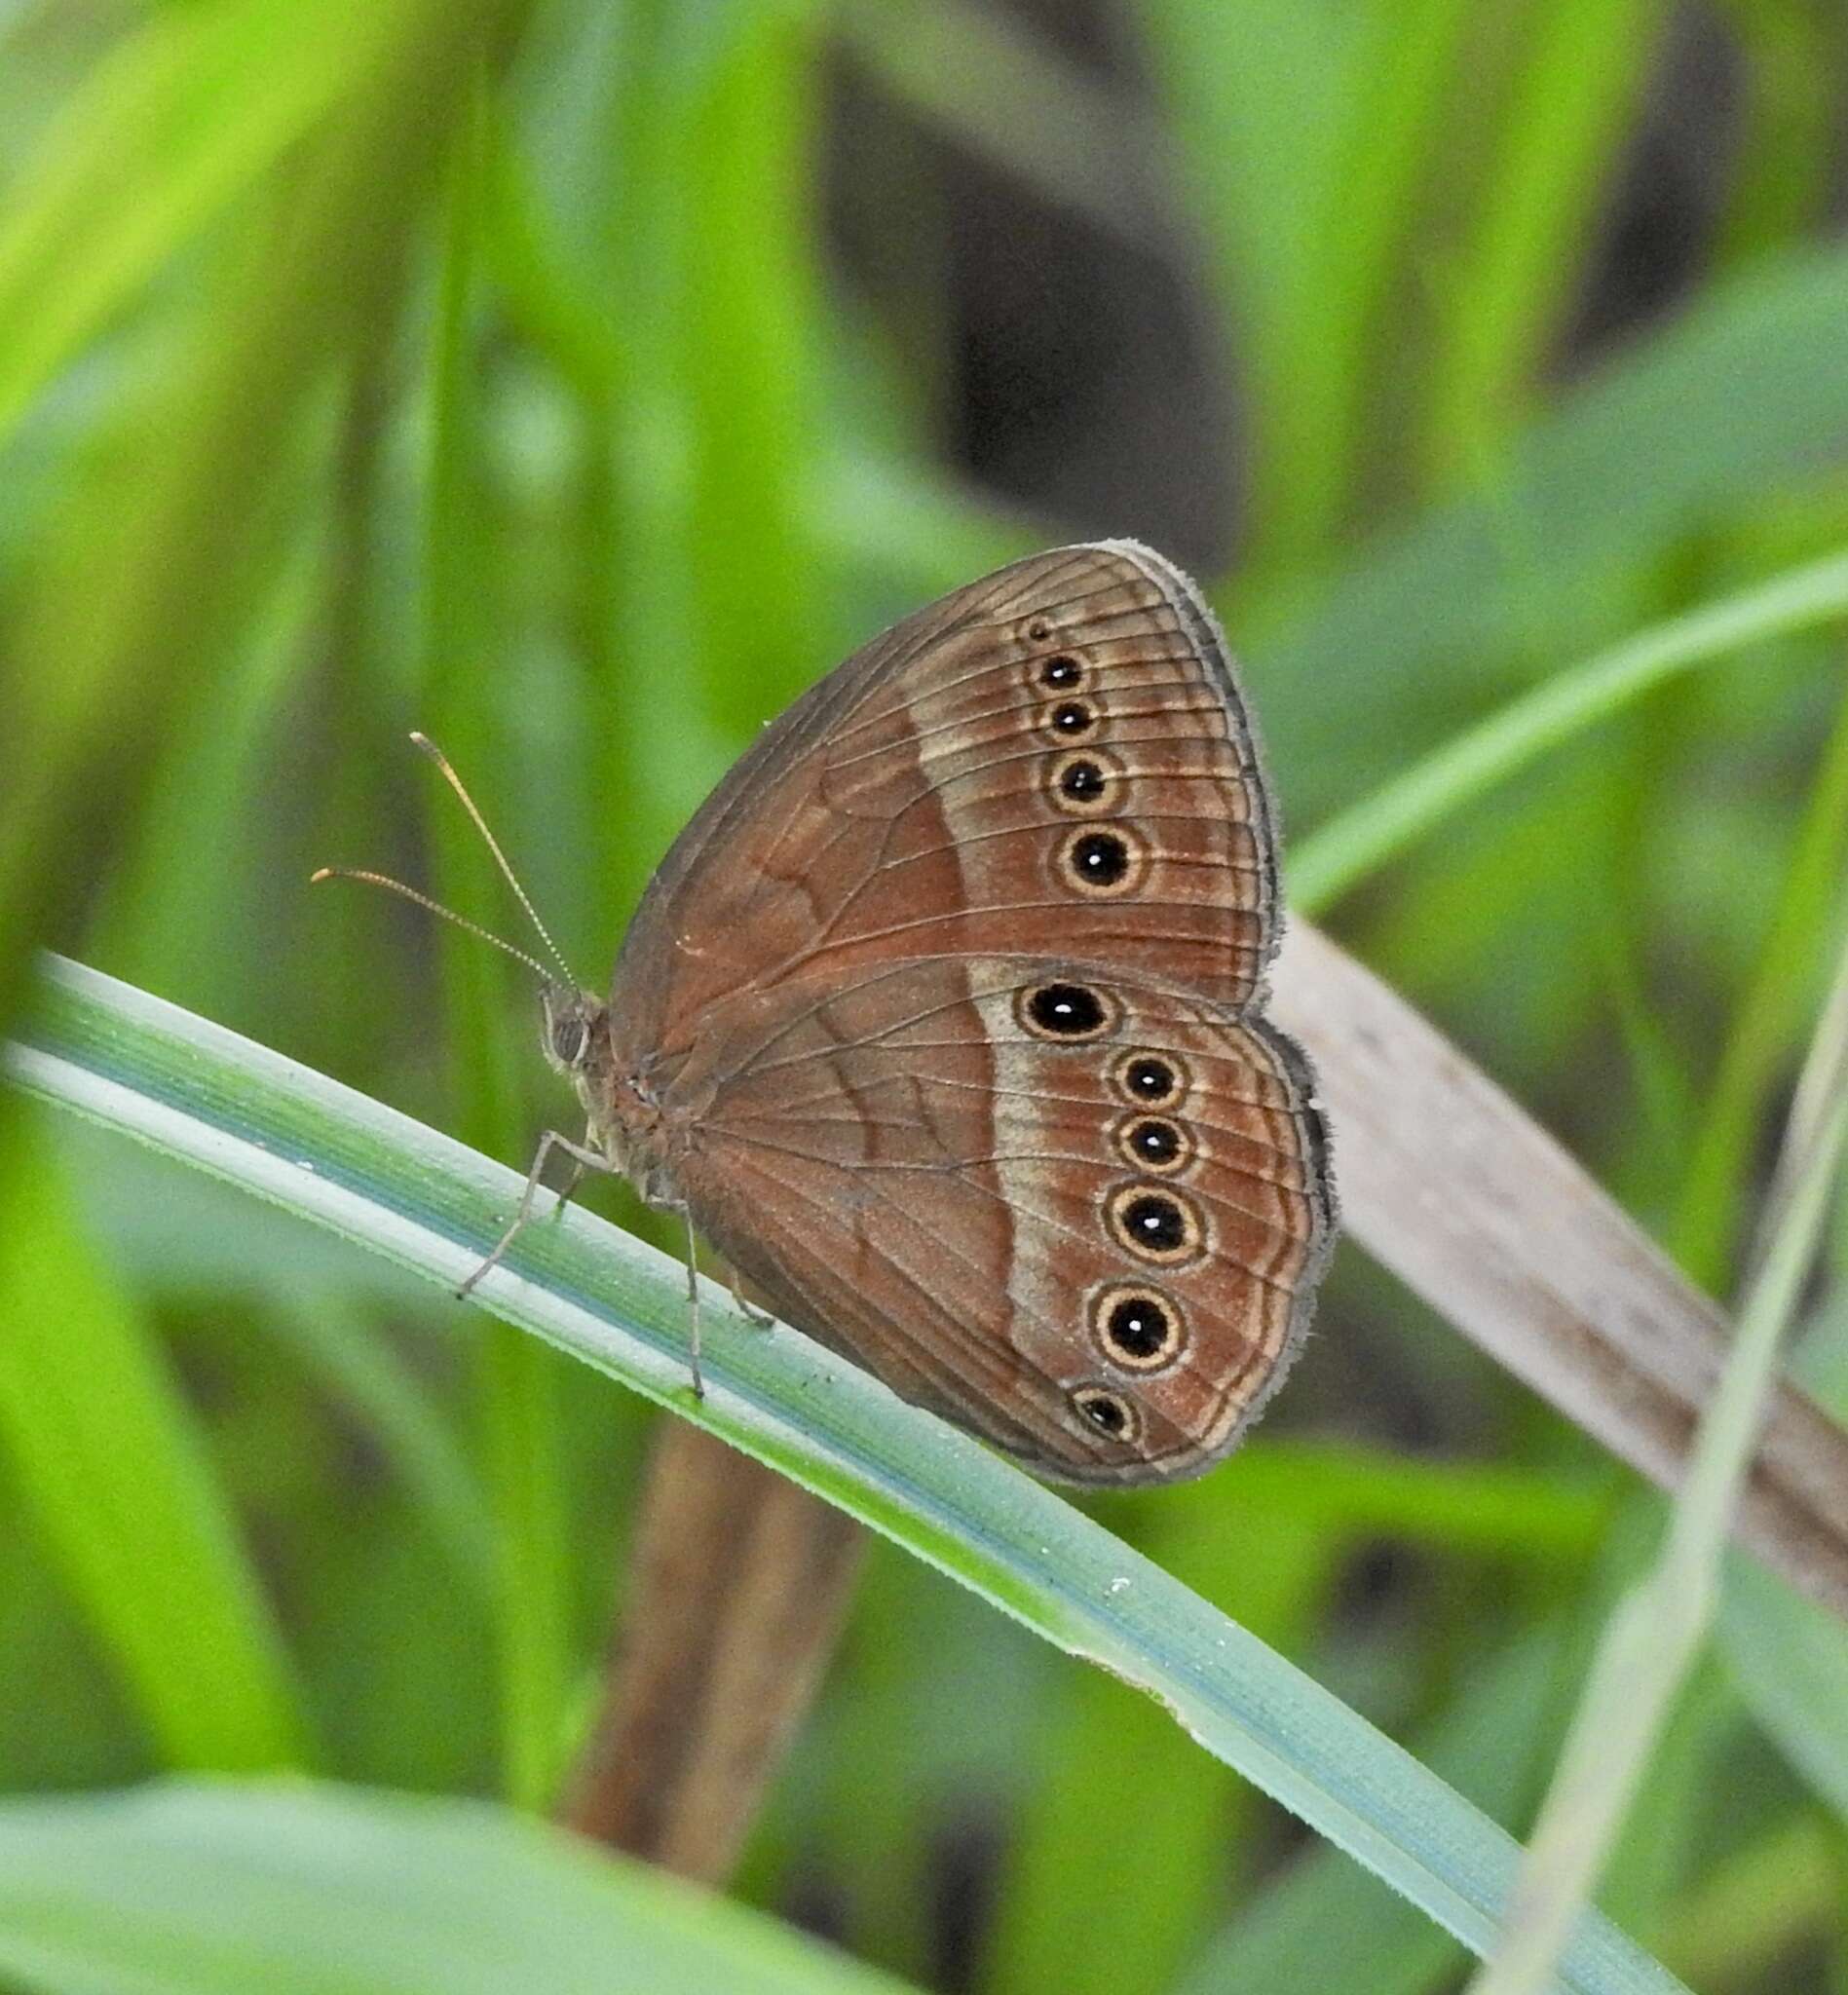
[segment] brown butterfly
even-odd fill
[[[1188,579],[1150,549],[1120,540],[1055,549],[1017,562],[924,608],[857,652],[767,729],[687,826],[652,882],[623,942],[608,1003],[545,972],[545,1052],[575,1086],[588,1120],[584,1144],[548,1134],[497,1260],[525,1219],[549,1150],[627,1176],[651,1204],[684,1214],[788,1322],[1042,1475],[1080,1484],[1135,1485],[1194,1475],[1226,1452],[1278,1385],[1300,1344],[1337,1224],[1326,1134],[1304,1054],[1262,1015],[1280,922],[1277,833],[1250,715],[1217,621]]]

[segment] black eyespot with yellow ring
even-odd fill
[[[1030,1035],[1052,1042],[1085,1043],[1107,1035],[1120,1021],[1121,1009],[1113,998],[1090,985],[1061,980],[1026,987],[1015,996],[1015,1019]]]
[[[1106,826],[1072,831],[1059,845],[1055,863],[1057,875],[1067,885],[1089,898],[1116,898],[1135,891],[1147,872],[1148,851],[1139,835],[1118,822]]]
[[[1084,1385],[1075,1389],[1072,1394],[1073,1405],[1089,1425],[1110,1439],[1132,1445],[1141,1439],[1142,1421],[1134,1404],[1122,1394],[1102,1385]]]
[[[1198,1259],[1207,1249],[1206,1225],[1197,1208],[1188,1196],[1172,1186],[1134,1183],[1116,1187],[1106,1201],[1107,1225],[1114,1243],[1141,1261],[1158,1266],[1178,1266]]]
[[[1121,766],[1104,750],[1087,748],[1068,752],[1054,759],[1047,775],[1046,793],[1054,808],[1064,814],[1082,817],[1100,817],[1120,807],[1125,784]]]
[[[1178,1123],[1164,1116],[1136,1115],[1119,1122],[1113,1135],[1118,1152],[1132,1168],[1163,1176],[1173,1175],[1185,1170],[1193,1160],[1196,1148],[1188,1132]]]
[[[1187,1065],[1175,1054],[1147,1048],[1131,1048],[1118,1057],[1112,1070],[1112,1081],[1120,1097],[1135,1107],[1152,1110],[1173,1110],[1183,1101],[1192,1083]]]
[[[1115,1368],[1144,1375],[1166,1371],[1178,1362],[1187,1348],[1188,1333],[1185,1313],[1174,1299],[1151,1287],[1134,1283],[1113,1283],[1099,1293],[1090,1308],[1090,1322],[1094,1339],[1108,1362]]]

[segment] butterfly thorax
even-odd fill
[[[657,1091],[644,1073],[629,1072],[615,1050],[608,1006],[588,993],[549,985],[544,995],[544,1049],[548,1062],[571,1081],[584,1109],[591,1139],[650,1205],[676,1209],[683,1203],[676,1187],[676,1170],[686,1148],[686,1131],[679,1119],[664,1111]]]

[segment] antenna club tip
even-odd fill
[[[310,877],[309,884],[313,885],[320,884],[334,877],[334,869],[323,866],[315,870]]]

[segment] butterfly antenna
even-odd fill
[[[548,986],[554,983],[553,973],[535,958],[497,935],[396,879],[372,871],[323,866],[311,875],[311,885],[333,879],[348,880],[382,887],[414,903],[431,913],[488,943],[528,966]]]
[[[434,762],[462,804],[488,847],[503,876],[560,972],[567,988],[576,989],[578,982],[548,930],[545,925],[475,803],[442,751],[422,732],[411,732],[410,741]]]

